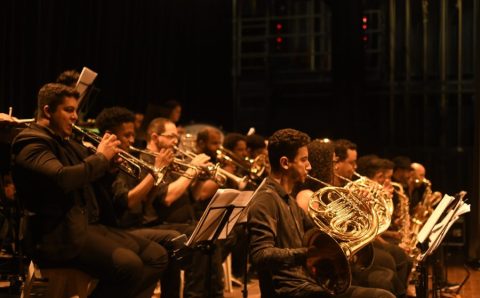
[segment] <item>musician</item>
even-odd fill
[[[222,136],[221,132],[217,129],[213,127],[207,127],[198,133],[196,140],[196,153],[203,153],[209,156],[214,164],[216,161],[216,157],[217,153],[216,152],[222,144]]]
[[[191,168],[186,170],[185,176],[170,172],[164,177],[164,182],[144,207],[143,218],[144,226],[150,226],[154,225],[176,230],[189,236],[193,231],[196,223],[196,219],[192,205],[196,194],[206,180],[196,178],[201,172]],[[206,276],[209,259],[203,252],[195,251],[192,259],[192,263],[185,272],[185,280],[184,297],[206,297],[208,290],[205,284],[209,280],[213,285],[213,297],[223,297],[223,289],[221,259],[220,253],[217,249],[212,257],[212,276]],[[178,144],[178,136],[175,124],[166,118],[155,118],[150,123],[147,130],[147,151],[159,152],[163,149],[173,150],[171,149]],[[205,168],[209,163],[209,157],[204,154],[199,154],[190,161],[190,165],[196,168]],[[153,161],[151,155],[141,155],[147,161]]]
[[[156,242],[166,247],[170,245],[170,241],[181,235],[178,231],[153,227],[151,228],[145,228],[143,224],[143,208],[154,188],[157,178],[151,173],[143,173],[143,177],[140,181],[123,172],[119,172],[115,180],[112,184],[112,191],[113,203],[116,208],[116,214],[119,222],[119,226],[125,229],[130,233]],[[97,117],[95,122],[102,136],[106,133],[115,134],[120,142],[120,148],[126,151],[133,145],[135,138],[135,115],[127,109],[122,107],[113,107],[102,110]],[[171,261],[161,281],[161,293],[162,297],[180,297],[180,270],[176,264]],[[152,165],[158,169],[168,166],[173,158],[173,152],[168,149],[161,149],[158,154],[154,159]]]
[[[334,166],[334,173],[335,173],[333,186],[343,186],[350,180],[352,180],[355,171],[357,167],[356,161],[357,159],[357,145],[349,140],[345,139],[339,139],[334,141],[334,148],[335,154],[338,159]]]
[[[248,211],[248,220],[247,225],[251,237],[250,250],[252,261],[259,273],[260,286],[262,297],[329,297],[326,293],[305,270],[305,263],[310,249],[303,246],[303,239],[305,232],[314,227],[311,221],[306,214],[296,203],[291,193],[296,184],[304,182],[311,167],[309,162],[307,145],[311,140],[305,133],[292,129],[283,129],[275,132],[269,140],[268,151],[272,171],[262,184],[254,197]],[[340,297],[395,297],[390,293],[384,290],[352,287]]]
[[[268,155],[267,147],[267,143],[264,137],[260,135],[256,134],[251,134],[251,135],[246,136],[248,157],[252,159],[255,159],[258,155],[263,154],[266,156]]]
[[[398,205],[394,205],[395,209],[392,218],[392,223],[390,228],[381,235],[379,235],[374,243],[375,248],[383,250],[389,253],[394,258],[397,275],[404,286],[407,287],[408,279],[412,266],[412,262],[406,252],[397,245],[404,235],[394,228],[396,219],[399,215],[398,211],[399,207]],[[394,163],[390,160],[381,158],[375,155],[369,155],[360,158],[358,161],[359,169],[358,167],[359,173],[377,182],[392,191],[391,182],[393,173]],[[411,288],[409,294],[410,294],[412,289]],[[385,264],[391,264],[389,262]]]
[[[351,267],[353,280],[352,284],[361,286],[385,289],[398,296],[405,294],[405,287],[399,279],[396,273],[396,269],[394,259],[387,252],[374,248],[374,255],[373,264],[368,268],[364,270],[359,270],[356,265]],[[334,152],[334,147],[332,142],[327,139],[320,140],[316,139],[308,145],[309,158],[312,168],[310,175],[315,178],[331,186],[333,180],[334,174],[333,168],[337,158]],[[308,212],[308,205],[314,192],[326,186],[312,179],[308,179],[305,183],[301,184],[298,188],[299,190],[296,196],[297,202],[302,209]]]
[[[99,179],[106,175],[110,167],[110,162],[119,151],[118,147],[119,143],[115,135],[105,134],[98,145],[95,154],[89,155],[86,149],[72,139],[72,125],[78,118],[76,114],[78,94],[73,88],[61,84],[49,83],[41,88],[38,95],[38,121],[21,132],[15,139],[12,146],[13,158],[13,176],[18,194],[29,214],[25,238],[27,254],[42,267],[52,266],[77,268],[100,280],[91,297],[151,297],[155,285],[165,269],[168,261],[165,249],[158,244],[102,224],[106,220],[105,215],[110,214],[108,199],[104,197]]]
[[[410,212],[413,214],[415,207],[421,202],[425,192],[427,186],[424,182],[426,178],[426,169],[422,164],[414,162],[415,163],[411,163],[412,174],[408,182],[408,194],[410,198]]]

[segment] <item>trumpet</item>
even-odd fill
[[[160,169],[153,166],[123,150],[117,154],[122,160],[121,164],[116,164],[118,168],[127,174],[135,178],[140,180],[142,177],[142,169],[152,174],[155,180],[154,184],[157,186],[161,183],[164,177],[165,171],[165,167]],[[101,142],[102,138],[98,135],[90,132],[72,123],[72,128],[75,133],[81,135],[81,144],[88,148],[94,152],[96,152],[96,146]]]
[[[228,179],[232,180],[237,186],[239,190],[243,190],[247,185],[249,180],[249,176],[239,177],[221,168],[219,163],[215,165],[209,165],[205,168],[200,169],[203,174],[212,179],[221,186],[225,185]],[[198,155],[190,151],[186,151],[181,149],[174,145],[174,149],[178,154],[183,156],[184,158],[183,162],[185,163],[184,159],[185,160],[190,160],[196,157]]]
[[[167,171],[174,173],[187,178],[189,179],[193,179],[198,175],[196,174],[202,171],[201,167],[194,166],[183,160],[179,158],[174,158],[171,165],[168,167]],[[131,146],[130,145],[129,149],[134,152],[147,155],[147,156],[156,157],[160,154],[159,153],[146,149],[141,149]],[[195,174],[191,174],[187,172],[189,168],[195,170]]]

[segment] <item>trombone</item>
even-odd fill
[[[142,169],[152,174],[155,180],[154,185],[157,186],[161,183],[164,177],[165,171],[165,167],[160,169],[153,166],[123,150],[117,154],[122,160],[121,164],[116,164],[118,168],[127,174],[139,180],[142,178]],[[72,123],[72,128],[74,132],[82,136],[81,141],[82,145],[95,152],[96,152],[96,146],[101,142],[102,138],[98,135],[90,132]],[[93,145],[86,145],[87,142],[91,143]]]

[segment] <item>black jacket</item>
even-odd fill
[[[100,203],[97,199],[101,186],[93,183],[105,175],[109,166],[108,160],[101,154],[89,155],[88,151],[77,142],[63,139],[45,127],[33,124],[17,135],[12,145],[12,156],[13,160],[12,173],[18,196],[29,215],[28,218],[25,239],[27,244],[26,252],[35,259],[54,261],[63,261],[75,257],[83,246],[86,228],[89,223],[99,223],[102,217],[106,219],[108,212],[108,202],[103,199]],[[101,212],[102,207],[105,212]]]

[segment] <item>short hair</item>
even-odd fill
[[[243,140],[246,144],[246,136],[243,135],[239,133],[227,133],[225,137],[223,143],[223,147],[224,147],[229,150],[234,150],[234,149],[238,142]]]
[[[67,97],[79,98],[79,94],[74,88],[67,86],[63,84],[55,83],[48,83],[41,87],[38,94],[37,101],[37,114],[40,116],[44,115],[43,108],[48,105],[51,112],[55,112],[58,106],[63,103],[64,99]]]
[[[309,175],[322,181],[329,184],[333,182],[333,172],[334,163],[333,159],[334,153],[334,147],[332,142],[319,139],[314,139],[308,146],[309,157],[309,161],[312,167]],[[313,181],[309,179],[306,183],[307,188],[314,191],[321,187],[325,185],[318,185],[318,182]]]
[[[405,156],[397,156],[392,159],[392,161],[394,164],[394,170],[400,169],[411,170],[412,170],[410,158]]]
[[[358,158],[357,163],[357,171],[360,175],[365,176],[369,178],[373,178],[378,171],[382,170],[383,164],[382,166],[382,161],[377,155],[371,154],[369,155],[365,155]]]
[[[167,101],[162,105],[166,108],[171,110],[170,111],[177,107],[178,106],[182,107],[181,106],[181,103],[173,99]]]
[[[344,161],[348,156],[347,151],[350,150],[357,150],[357,145],[349,140],[345,139],[339,139],[334,141],[334,143],[335,153],[338,158],[338,161]]]
[[[310,137],[305,133],[291,128],[277,130],[269,139],[268,145],[267,147],[272,171],[280,171],[280,158],[285,155],[289,160],[293,160],[297,153],[299,148],[307,145],[310,141]]]
[[[123,107],[112,107],[103,109],[96,118],[95,122],[97,127],[102,135],[107,131],[112,131],[124,123],[134,122],[135,116],[133,112]]]
[[[164,132],[165,132],[165,124],[168,123],[172,122],[173,123],[172,121],[166,118],[160,117],[156,117],[158,118],[154,118],[149,124],[147,128],[147,141],[150,141],[152,132],[153,133],[160,134]]]
[[[249,148],[252,150],[262,149],[267,147],[266,143],[265,142],[265,138],[262,136],[257,134],[254,134],[246,136],[247,148]]]
[[[210,133],[217,133],[221,135],[222,135],[221,131],[216,128],[212,127],[206,127],[197,133],[196,142],[201,142],[205,143],[208,142],[210,135]]]
[[[80,74],[78,71],[74,70],[66,70],[59,75],[56,80],[57,83],[66,85],[71,87],[75,87],[80,75]]]

